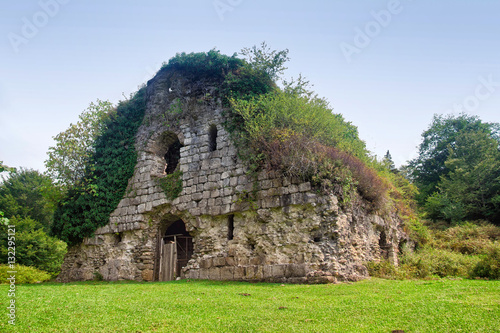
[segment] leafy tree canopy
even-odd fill
[[[420,204],[424,204],[428,197],[433,193],[437,191],[437,187],[441,177],[447,175],[450,170],[446,163],[450,154],[451,149],[455,149],[457,140],[466,133],[483,133],[499,141],[500,125],[496,123],[486,123],[481,121],[478,117],[465,114],[456,116],[452,115],[435,115],[430,126],[422,135],[422,142],[419,147],[419,153],[418,157],[410,161],[407,170],[411,179],[415,182],[419,189],[420,193],[417,198]]]
[[[7,178],[2,176],[3,180],[0,184],[0,210],[2,210],[7,218],[18,216],[22,218],[30,218],[37,221],[48,231],[52,221],[54,207],[51,202],[44,194],[51,191],[55,188],[50,177],[35,170],[22,168],[15,173],[11,173]]]
[[[62,241],[47,235],[42,224],[28,217],[17,217],[11,218],[9,225],[14,225],[16,229],[15,239],[16,249],[16,263],[21,265],[30,266],[55,274],[60,271],[62,262],[67,248],[66,244]],[[0,263],[7,263],[8,255],[8,234],[7,225],[0,225]]]
[[[96,138],[100,136],[106,128],[107,121],[116,114],[116,110],[109,101],[102,101],[98,99],[95,103],[91,103],[88,108],[81,113],[79,117],[80,120],[75,124],[70,124],[68,129],[54,137],[56,145],[49,148],[48,154],[48,158],[45,162],[48,174],[55,180],[59,186],[66,188],[71,185],[76,185],[83,177],[85,173],[85,169],[91,157],[95,150],[94,145]]]
[[[498,141],[492,138],[488,133],[480,132],[463,132],[454,143],[454,147],[449,149],[449,154],[445,163],[448,173],[442,176],[438,185],[438,191],[428,198],[425,208],[431,218],[455,221],[466,219],[485,219],[500,225],[500,153]]]

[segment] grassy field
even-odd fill
[[[390,332],[398,329],[407,332],[500,332],[500,281],[456,280],[443,279],[439,280],[400,281],[372,279],[352,284],[324,285],[303,285],[255,284],[234,282],[182,281],[161,283],[107,282],[94,282],[59,284],[49,283],[16,286],[16,327],[7,323],[8,286],[0,285],[1,319],[0,332]]]

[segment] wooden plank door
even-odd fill
[[[162,238],[161,255],[160,265],[159,280],[162,281],[171,281],[175,279],[175,275],[177,263],[177,251],[176,240],[172,241],[168,240],[166,241]]]

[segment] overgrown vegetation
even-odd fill
[[[279,171],[283,175],[309,181],[319,190],[326,192],[333,192],[341,197],[343,203],[347,204],[359,195],[371,204],[372,208],[379,210],[387,207],[389,199],[388,194],[391,182],[370,165],[377,164],[369,156],[363,141],[359,139],[357,128],[347,121],[339,114],[335,114],[326,101],[316,96],[307,89],[309,83],[300,77],[295,81],[282,81],[283,88],[270,84],[266,85],[267,89],[258,95],[248,94],[243,97],[236,93],[229,94],[230,121],[225,125],[239,149],[240,157],[248,162],[252,173],[262,170]],[[245,49],[244,53],[247,57],[246,68],[272,80],[278,80],[285,69],[284,65],[288,59],[288,51],[269,51],[264,43],[260,48]]]
[[[400,267],[395,267],[387,261],[367,263],[371,275],[384,278],[397,279],[406,279],[447,277],[477,278],[498,279],[500,270],[500,227],[484,222],[473,223],[469,222],[462,225],[450,226],[443,223],[439,224],[431,223],[426,226],[419,222],[415,222],[410,227],[410,233],[418,243],[416,249],[405,247],[400,257]]]
[[[166,175],[161,178],[157,178],[160,186],[164,192],[167,199],[172,200],[176,199],[182,191],[182,178],[183,172],[177,170],[172,173]]]
[[[85,176],[78,181],[74,186],[70,187],[67,194],[60,202],[55,214],[54,222],[51,229],[52,233],[70,244],[74,244],[91,235],[98,227],[105,226],[109,221],[109,215],[117,206],[124,194],[129,180],[133,174],[137,156],[135,149],[135,135],[144,115],[145,109],[145,88],[141,88],[130,100],[121,102],[118,106],[115,114],[107,121],[102,135],[97,138],[94,144],[94,152],[85,169]]]

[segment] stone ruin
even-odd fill
[[[361,201],[350,208],[342,208],[335,195],[324,195],[313,189],[310,183],[284,177],[276,173],[263,171],[256,176],[249,176],[247,166],[238,156],[236,148],[223,125],[226,119],[220,99],[215,98],[217,85],[204,79],[192,80],[175,70],[162,69],[147,85],[147,107],[143,122],[136,136],[137,163],[125,195],[110,217],[107,225],[95,231],[94,236],[69,249],[58,277],[59,281],[91,280],[97,277],[108,280],[166,281],[178,278],[296,283],[321,283],[341,281],[355,281],[369,276],[364,263],[385,258],[396,264],[399,245],[406,240],[401,221],[395,213],[378,214],[369,211]],[[170,200],[160,185],[161,180],[176,172],[182,177],[182,190],[176,199]]]

